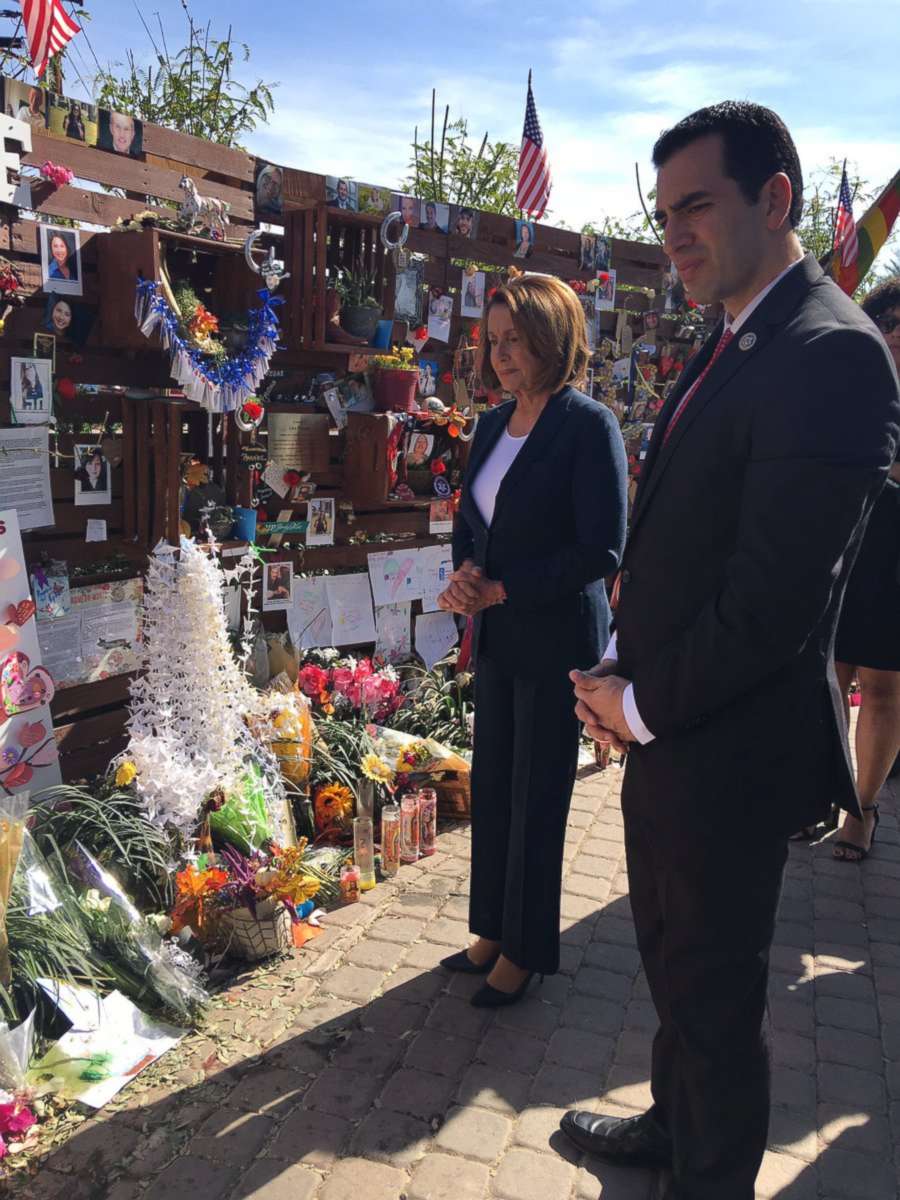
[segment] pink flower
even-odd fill
[[[348,667],[335,667],[332,672],[332,685],[335,692],[340,695],[346,696],[353,683],[353,673]]]
[[[0,1104],[0,1133],[24,1133],[36,1123],[36,1119],[30,1110],[17,1102],[7,1104]]]
[[[326,690],[329,682],[327,672],[311,663],[300,670],[298,678],[302,691],[308,696],[317,697]]]
[[[363,703],[368,707],[372,708],[378,705],[381,699],[381,680],[379,676],[375,675],[371,675],[363,680],[361,687]]]
[[[0,1159],[6,1156],[8,1152],[5,1141],[1,1135],[0,1137]]]

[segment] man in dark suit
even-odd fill
[[[584,1149],[621,1164],[670,1166],[672,1200],[751,1200],[768,1133],[768,1061],[763,1031],[768,963],[789,834],[823,817],[834,799],[854,814],[858,809],[833,658],[835,627],[846,580],[868,513],[894,459],[900,413],[896,371],[874,326],[802,250],[795,231],[802,210],[802,177],[794,142],[776,113],[749,103],[727,103],[699,111],[663,135],[656,144],[657,220],[687,293],[700,304],[722,302],[725,318],[687,369],[659,415],[636,497],[629,539],[616,585],[616,637],[594,673],[573,673],[578,712],[597,741],[631,745],[622,795],[631,900],[640,952],[660,1024],[652,1050],[652,1110],[629,1121],[570,1111],[561,1128]]]

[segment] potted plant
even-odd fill
[[[375,370],[373,393],[376,411],[383,411],[415,412],[417,408],[416,395],[419,375],[418,368],[413,359],[413,351],[411,347],[394,348],[390,354],[373,355],[372,364]]]
[[[371,343],[384,310],[376,297],[377,276],[367,270],[361,260],[353,269],[339,268],[335,289],[341,301],[340,318],[341,326],[353,336],[364,338]]]

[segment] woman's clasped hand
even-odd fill
[[[468,559],[461,564],[459,569],[451,574],[449,586],[439,595],[437,602],[441,609],[472,617],[482,609],[504,602],[506,595],[502,583],[486,578],[481,569]]]

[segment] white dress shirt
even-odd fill
[[[622,701],[624,718],[635,739],[641,744],[647,744],[655,739],[655,735],[649,730],[641,718],[635,698],[633,684],[629,683],[623,694]],[[796,266],[801,259],[796,261],[780,273],[755,296],[735,318],[726,311],[724,321],[724,330],[730,330],[734,336],[776,285]],[[604,660],[617,660],[617,634],[614,632],[603,655]]]
[[[529,435],[514,437],[504,428],[495,445],[477,473],[471,486],[472,497],[487,527],[492,524],[497,494],[504,477],[526,442]]]

